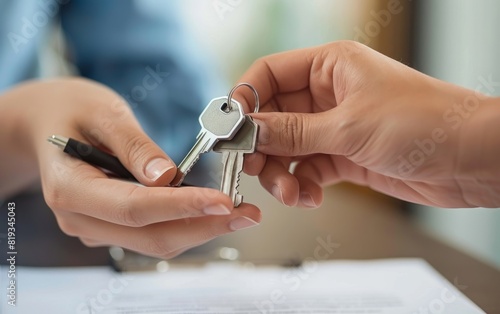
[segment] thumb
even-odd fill
[[[120,136],[114,136],[113,140],[109,142],[103,141],[105,145],[113,151],[122,163],[134,176],[141,183],[147,186],[165,186],[169,184],[176,174],[176,165],[165,153],[165,152],[150,139],[138,125],[132,124],[122,128],[116,133]]]
[[[286,156],[296,156],[307,155],[317,153],[331,153],[335,151],[335,138],[340,135],[335,132],[334,123],[331,116],[328,112],[316,113],[285,113],[270,112],[251,114],[255,122],[259,125],[258,146],[258,151],[269,155]]]

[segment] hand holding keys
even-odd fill
[[[174,186],[180,186],[184,178],[198,160],[201,154],[211,151],[222,153],[223,172],[220,190],[231,198],[235,207],[237,207],[242,203],[243,197],[237,190],[241,173],[243,169],[243,164],[244,154],[255,152],[258,130],[258,126],[250,116],[246,116],[243,112],[241,104],[234,100],[232,96],[235,90],[241,86],[246,86],[252,89],[256,100],[255,105],[255,112],[259,111],[259,100],[257,92],[254,87],[247,83],[240,83],[231,90],[227,97],[220,97],[212,100],[201,114],[199,118],[201,129],[197,137],[196,143],[179,165],[178,172],[171,185]]]

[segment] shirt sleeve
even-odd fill
[[[74,0],[61,7],[61,23],[69,48],[69,56],[75,64],[82,76],[98,81],[112,88],[126,99],[146,132],[163,148],[177,164],[192,146],[199,130],[198,115],[209,100],[209,95],[213,97],[222,95],[223,91],[222,85],[213,71],[209,71],[209,60],[189,35],[178,16],[180,8],[177,1],[161,1],[149,0],[133,1],[109,0],[105,1],[87,0]]]

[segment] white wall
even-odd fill
[[[470,88],[474,88],[480,83],[480,79],[491,77],[496,82],[500,82],[500,1],[490,0],[473,1],[469,0],[423,0],[421,6],[421,18],[418,30],[419,37],[416,46],[418,58],[417,67],[422,71],[432,76]],[[426,229],[452,244],[500,267],[500,210],[489,210],[483,209],[475,210],[448,210],[419,207],[418,214],[419,221]],[[500,96],[500,87],[497,87],[491,94]]]

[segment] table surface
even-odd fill
[[[476,259],[469,255],[439,241],[416,228],[407,217],[396,215],[388,215],[377,221],[377,226],[386,232],[369,232],[359,240],[351,236],[351,243],[344,245],[348,248],[343,253],[340,249],[336,258],[363,259],[400,257],[419,257],[424,259],[428,262],[447,279],[456,286],[459,290],[473,301],[487,313],[500,313],[500,271],[496,268]],[[369,241],[375,245],[369,247],[363,246],[359,241]]]

